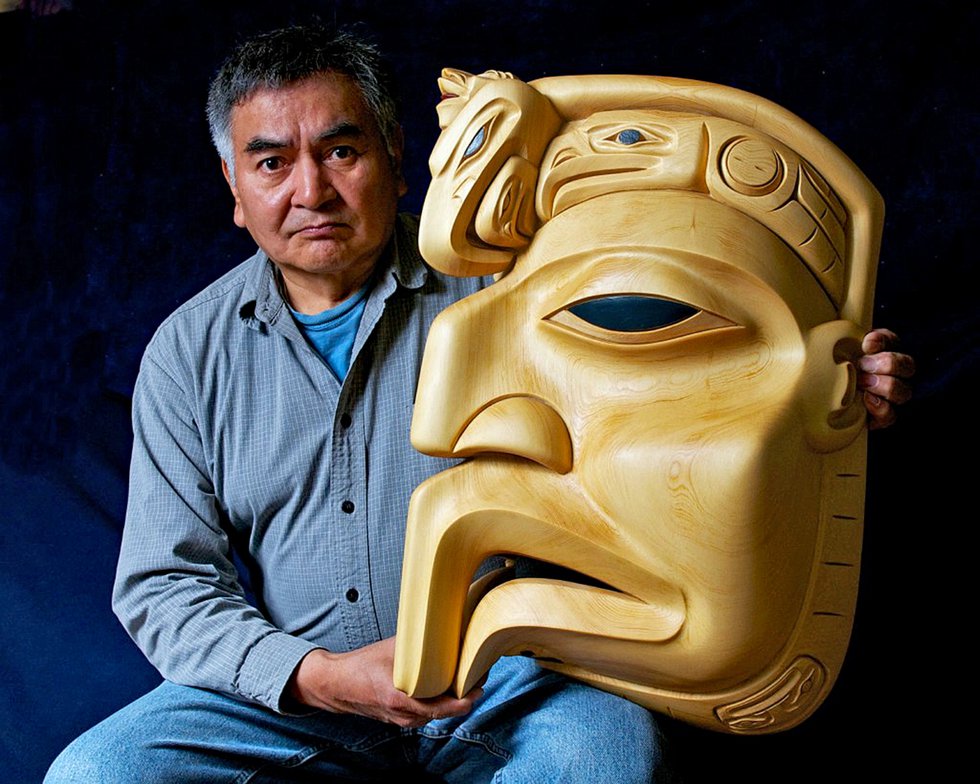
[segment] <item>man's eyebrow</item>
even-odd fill
[[[351,122],[343,121],[325,130],[317,136],[317,141],[329,141],[339,137],[360,137],[365,135],[364,130],[359,126]]]
[[[343,121],[321,132],[315,139],[319,142],[329,141],[341,137],[361,137],[366,134],[361,127],[351,122]],[[244,151],[247,155],[251,153],[285,149],[290,145],[287,141],[258,137],[254,137],[244,146]]]
[[[258,137],[254,137],[244,146],[244,153],[250,153],[283,149],[287,147],[287,143],[283,141]]]

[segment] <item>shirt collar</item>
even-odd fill
[[[401,214],[397,217],[394,233],[394,257],[391,262],[393,276],[401,286],[410,289],[417,289],[423,286],[428,276],[428,269],[419,251],[418,244],[418,230],[419,220],[417,216]]]
[[[381,268],[377,277],[377,286],[382,289],[386,300],[397,286],[409,289],[417,289],[423,286],[429,274],[418,250],[417,237],[418,217],[402,214],[397,217],[392,240],[378,262]],[[239,315],[246,324],[255,329],[262,329],[261,325],[275,326],[289,311],[279,287],[278,275],[274,265],[261,248],[251,259],[251,263],[239,308]]]

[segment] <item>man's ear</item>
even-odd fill
[[[243,212],[238,190],[232,180],[229,168],[226,161],[222,158],[221,164],[224,177],[229,186],[235,201],[234,214],[233,218],[236,225],[241,228],[246,228],[245,218]]]
[[[391,161],[394,173],[396,177],[396,184],[397,192],[399,197],[404,196],[407,192],[408,188],[402,172],[402,167],[404,143],[404,136],[401,126],[397,126],[392,142]]]
[[[821,324],[811,330],[805,337],[807,357],[804,377],[803,404],[804,427],[808,443],[818,452],[832,452],[842,449],[853,441],[865,426],[866,414],[861,394],[857,390],[857,362],[862,355],[861,342],[864,331],[857,325],[845,319]]]

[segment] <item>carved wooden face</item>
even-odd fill
[[[838,320],[836,306],[809,265],[764,222],[709,192],[711,157],[702,120],[667,112],[603,112],[567,125],[544,154],[538,179],[537,212],[544,225],[493,284],[438,316],[428,337],[412,430],[413,443],[423,452],[472,458],[419,486],[410,508],[396,662],[396,685],[418,695],[467,690],[499,655],[523,653],[592,683],[705,724],[718,720],[736,732],[798,721],[791,714],[830,681],[819,645],[809,646],[809,616],[824,611],[814,604],[833,515],[853,519],[853,492],[836,487],[824,454],[850,445],[855,437],[852,371],[845,355],[861,331]],[[488,579],[466,591],[478,563],[491,554],[525,556],[573,570],[561,578]]]

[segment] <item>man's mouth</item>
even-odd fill
[[[349,225],[341,222],[322,222],[301,227],[291,232],[292,236],[298,236],[309,239],[335,239],[341,234],[349,231]]]

